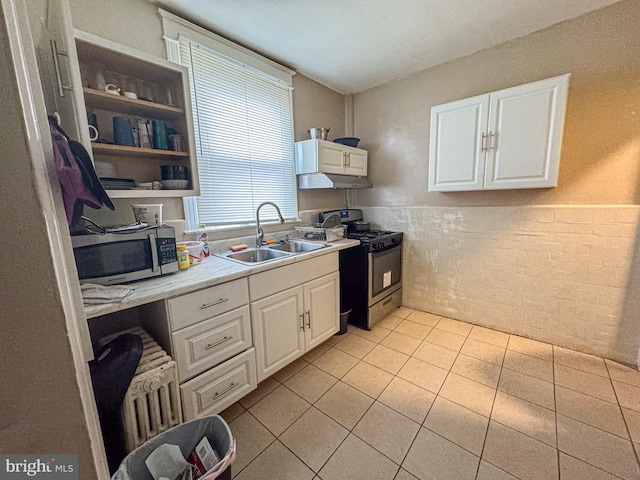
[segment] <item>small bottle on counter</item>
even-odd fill
[[[209,249],[208,239],[208,235],[206,230],[206,226],[203,224],[201,224],[198,229],[196,234],[197,236],[196,240],[202,242],[203,244],[203,257],[207,258],[210,254]]]
[[[178,245],[176,248],[177,252],[178,266],[180,270],[187,269],[189,268],[190,264],[189,254],[186,245]]]

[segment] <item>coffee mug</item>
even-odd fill
[[[129,119],[125,117],[113,117],[113,121],[114,143],[118,145],[129,146],[135,146],[132,127],[131,123]]]
[[[161,176],[162,180],[170,180],[174,179],[174,174],[173,165],[165,165],[161,166]]]
[[[89,130],[89,136],[91,141],[93,141],[97,140],[99,135],[98,131],[96,127],[92,125],[90,125],[88,126]]]
[[[184,166],[173,166],[173,178],[177,180],[189,180],[189,175],[188,168]]]
[[[109,83],[111,84],[106,84],[104,88],[105,88],[105,92],[111,94],[116,95],[120,95],[120,89],[117,85],[113,84]]]

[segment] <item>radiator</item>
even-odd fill
[[[176,362],[140,327],[135,327],[101,339],[100,344],[107,343],[119,335],[126,333],[139,335],[143,341],[143,353],[134,377],[128,389],[122,404],[121,410],[122,424],[126,450],[130,452],[150,439],[174,426],[182,423],[182,414]]]

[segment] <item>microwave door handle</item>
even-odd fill
[[[152,263],[152,272],[158,272],[160,267],[159,265],[157,247],[156,237],[154,233],[149,233],[148,237],[150,242],[151,247]]]

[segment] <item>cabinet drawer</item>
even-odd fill
[[[181,385],[181,394],[185,421],[216,414],[220,412],[256,388],[257,382],[255,356],[255,350],[252,348],[247,351],[208,371]]]
[[[167,300],[172,332],[236,308],[248,304],[249,300],[247,282],[246,278],[237,280]]]
[[[177,362],[180,382],[190,378],[228,359],[252,346],[250,311],[248,305],[240,308],[201,322],[172,334],[172,341],[174,348],[174,358]]]

